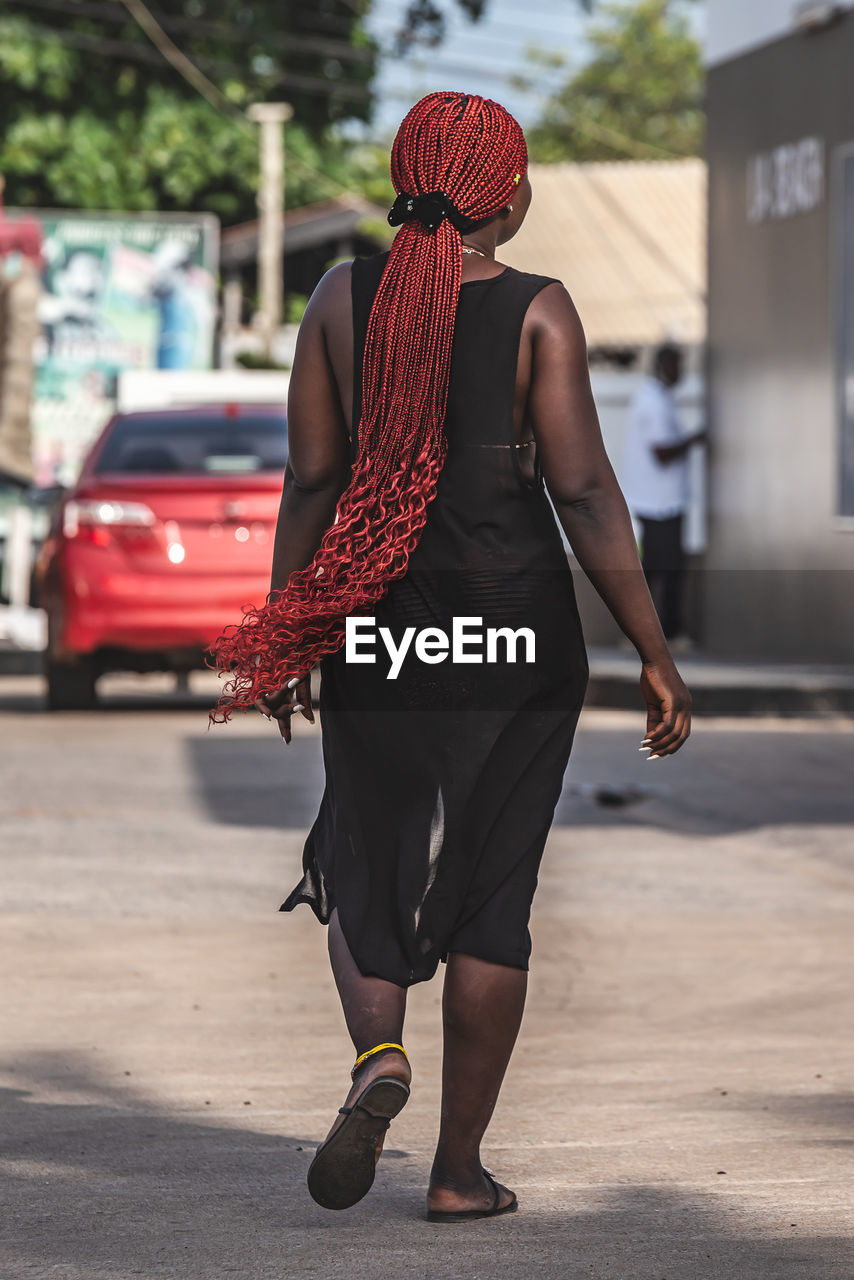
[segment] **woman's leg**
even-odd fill
[[[333,973],[344,1013],[345,1019],[357,1056],[381,1043],[402,1043],[403,1029],[406,1005],[406,989],[379,978],[363,976],[356,965],[341,929],[336,909],[332,914],[328,928],[328,946]],[[399,1052],[388,1051],[369,1058],[359,1069],[345,1105],[349,1105],[376,1075],[391,1075],[409,1085],[411,1074],[407,1059]]]
[[[356,965],[343,934],[336,909],[332,913],[328,929],[328,946],[333,973],[349,1031],[357,1056],[380,1043],[401,1043],[406,1005],[406,989],[383,979],[363,976]]]
[[[490,1208],[495,1193],[481,1172],[480,1144],[495,1107],[502,1082],[521,1023],[527,986],[527,971],[490,963],[459,952],[448,956],[443,999],[444,1046],[441,1126],[428,1195],[428,1208],[441,1211]],[[511,1194],[502,1187],[501,1205],[510,1202]]]

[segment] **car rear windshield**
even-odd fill
[[[235,475],[271,471],[283,471],[287,456],[287,436],[284,418],[251,416],[228,418],[189,418],[185,416],[148,418],[137,416],[117,420],[96,463],[97,473],[155,475]]]

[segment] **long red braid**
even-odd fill
[[[371,611],[392,581],[402,576],[421,535],[445,456],[444,424],[462,258],[461,233],[446,217],[434,231],[416,217],[404,222],[395,238],[371,308],[365,344],[358,449],[349,484],[339,499],[335,523],[326,531],[310,565],[291,574],[285,589],[260,608],[246,608],[241,624],[228,627],[215,646],[217,666],[230,674],[212,718],[221,720],[310,671],[324,657],[343,646],[347,615]],[[510,200],[528,165],[522,128],[504,108],[490,99],[454,92],[436,92],[421,99],[402,121],[391,152],[391,176],[396,192],[414,196],[442,190],[465,218],[478,221],[493,217]]]

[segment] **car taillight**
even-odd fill
[[[142,534],[150,533],[156,521],[154,513],[146,504],[109,499],[79,500],[72,499],[66,503],[63,512],[63,533],[66,538],[81,538],[100,546],[109,546],[112,532],[135,531]]]

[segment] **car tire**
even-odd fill
[[[46,663],[47,701],[48,711],[92,710],[97,704],[96,684],[97,672],[93,661],[88,658],[82,658],[75,661],[62,661],[48,656]]]

